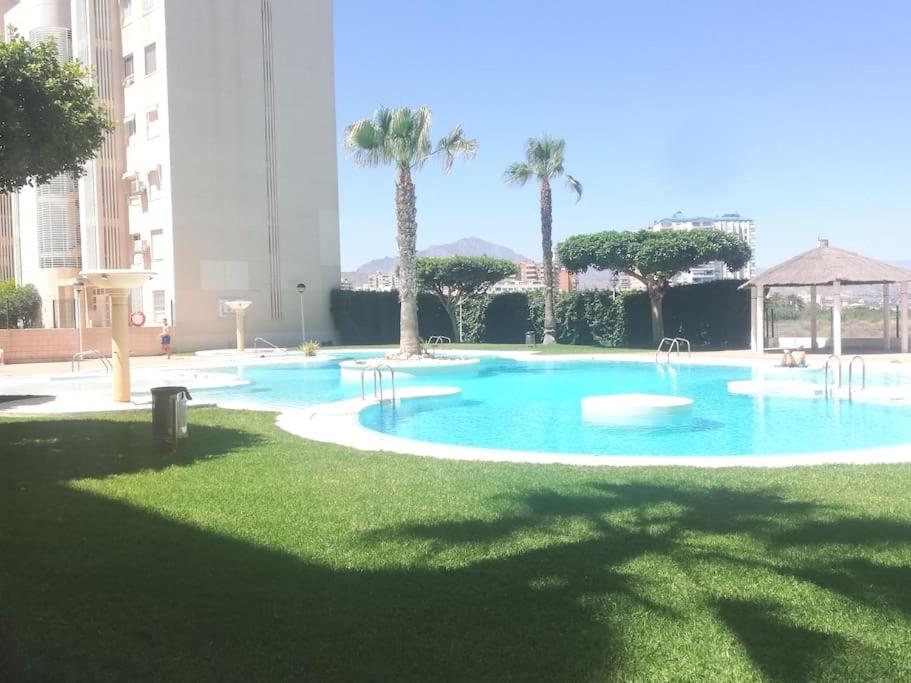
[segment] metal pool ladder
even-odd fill
[[[853,369],[855,361],[860,361],[862,373],[861,390],[864,390],[866,386],[866,372],[865,361],[863,357],[859,355],[855,355],[851,360],[849,364],[849,375],[848,392],[849,402],[853,397]]]
[[[379,364],[377,365],[364,367],[361,372],[361,378],[362,400],[366,400],[365,381],[365,373],[372,370],[373,382],[373,396],[382,403],[384,399],[383,388],[384,371],[389,371],[391,383],[393,408],[395,405],[396,396],[395,389],[395,371],[389,364]]]
[[[833,360],[837,363],[838,373],[837,386],[839,389],[842,385],[842,357],[832,354],[827,359],[825,364],[824,385],[824,397],[827,399],[834,396],[834,391],[831,389],[829,379],[830,366]]]
[[[107,374],[113,370],[110,362],[99,349],[91,349],[75,353],[71,360],[71,372],[74,372],[76,368],[81,371],[81,361],[86,360],[91,358],[100,360]]]
[[[689,340],[681,337],[670,338],[665,336],[659,344],[655,355],[656,363],[659,363],[659,356],[662,351],[666,351],[666,363],[670,362],[671,352],[676,351],[676,356],[679,360],[681,349],[681,344],[686,344],[688,354],[688,358],[691,358],[691,345]],[[667,343],[667,348],[664,347]]]
[[[270,347],[273,351],[277,351],[282,353],[287,354],[287,350],[276,345],[261,337],[256,337],[254,341],[254,353],[257,352],[259,344],[262,343],[264,347],[263,349],[265,352],[266,347]]]

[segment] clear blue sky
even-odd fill
[[[476,160],[459,163],[448,177],[430,164],[416,176],[420,248],[471,235],[502,243],[530,256],[540,257],[537,197],[534,187],[508,188],[501,183],[504,167],[522,158],[525,139],[546,132],[566,139],[566,169],[584,184],[585,195],[579,204],[561,187],[555,194],[555,240],[580,232],[637,228],[678,210],[707,216],[736,211],[757,221],[759,266],[769,266],[814,244],[820,234],[836,245],[882,258],[911,259],[911,2],[756,2],[720,1],[614,2],[579,0],[567,3],[511,0],[335,0],[335,34],[342,269],[352,269],[370,258],[395,254],[392,170],[356,168],[344,155],[341,143],[344,125],[371,114],[377,106],[432,106],[435,138],[458,122],[480,143]]]

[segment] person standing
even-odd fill
[[[162,324],[162,331],[160,337],[162,351],[166,354],[167,358],[170,359],[172,354],[171,341],[172,330],[168,323],[167,319],[163,319]]]

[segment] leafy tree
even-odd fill
[[[59,62],[57,45],[52,38],[37,45],[15,35],[7,42],[0,42],[0,192],[12,192],[27,184],[41,184],[62,173],[83,174],[83,165],[94,157],[106,134],[114,130],[105,107],[98,100],[85,68],[76,61]]]
[[[437,297],[445,310],[450,320],[454,334],[462,341],[461,334],[455,312],[461,305],[487,292],[490,287],[503,279],[517,274],[517,266],[509,260],[486,257],[451,256],[439,258],[433,257],[421,257],[417,259],[417,275],[420,286]]]
[[[441,158],[444,172],[449,172],[457,156],[472,157],[477,149],[477,140],[465,138],[461,125],[457,126],[434,145],[431,141],[431,111],[427,106],[414,110],[408,108],[378,109],[371,118],[359,120],[346,128],[345,147],[355,163],[364,166],[394,166],[396,173],[396,192],[395,199],[398,249],[399,253],[400,343],[399,355],[404,358],[421,354],[418,328],[417,305],[418,284],[416,266],[416,241],[417,231],[415,187],[412,178],[412,171],[420,169],[427,160],[435,156]]]
[[[20,319],[24,328],[33,327],[40,324],[40,316],[41,298],[35,286],[30,284],[18,287],[13,280],[1,280],[0,285],[0,327],[9,329],[18,327]]]
[[[741,269],[750,261],[751,248],[739,237],[711,229],[687,231],[664,230],[660,231],[608,231],[571,237],[558,246],[558,253],[564,266],[571,271],[580,272],[592,267],[601,270],[611,270],[627,274],[645,285],[650,300],[653,342],[657,343],[664,335],[662,303],[665,292],[674,276],[701,264],[713,261],[722,261],[731,271]]]
[[[506,184],[523,186],[530,179],[536,179],[540,187],[540,205],[542,246],[544,273],[544,327],[543,344],[556,343],[555,335],[552,229],[552,204],[551,181],[562,176],[564,172],[564,156],[565,140],[545,136],[541,138],[531,138],[526,143],[526,161],[512,164],[506,169],[504,180]],[[568,173],[566,176],[567,186],[577,194],[577,202],[582,196],[582,184]]]

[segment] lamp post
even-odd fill
[[[306,343],[305,324],[304,301],[304,294],[307,286],[303,283],[298,283],[296,288],[299,294],[300,300],[301,325],[302,329],[302,346]]]
[[[83,332],[82,309],[80,302],[80,293],[84,293],[85,281],[80,278],[76,278],[72,284],[74,292],[75,306],[76,324],[78,332],[78,342],[80,358],[83,351]]]

